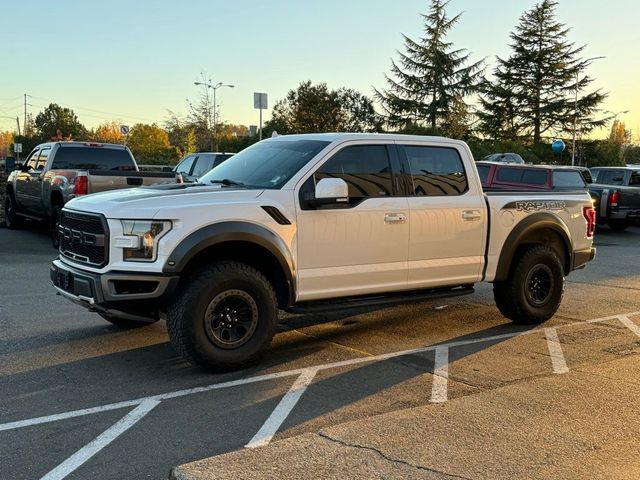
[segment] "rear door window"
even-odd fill
[[[54,169],[71,169],[129,171],[135,171],[136,169],[132,158],[127,150],[123,149],[83,146],[61,146],[57,151],[55,155],[52,167]]]
[[[41,150],[37,148],[31,153],[25,164],[26,164],[29,170],[35,170],[39,156],[39,151]]]
[[[629,185],[632,186],[640,186],[640,171],[633,171],[630,178]]]
[[[412,185],[412,194],[418,196],[441,196],[460,195],[467,191],[468,183],[466,173],[460,155],[456,149],[444,147],[414,146],[405,145],[399,147],[406,157],[410,170]]]
[[[36,168],[38,170],[43,170],[49,157],[51,151],[51,147],[44,147],[40,152]]]

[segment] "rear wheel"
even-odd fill
[[[16,202],[14,197],[12,193],[7,193],[5,198],[4,211],[5,222],[8,229],[16,229],[20,228],[23,222],[23,219],[17,215],[16,208]]]
[[[240,368],[256,361],[263,355],[273,337],[277,320],[277,302],[272,286],[262,274],[250,266],[236,262],[219,262],[197,272],[181,287],[167,311],[167,328],[171,342],[176,351],[191,362],[214,371]]]
[[[555,251],[549,247],[542,245],[537,245],[518,251],[519,258],[514,259],[509,277],[504,281],[494,282],[493,290],[497,307],[504,316],[517,323],[526,324],[535,324],[543,322],[552,317],[559,307],[564,293],[564,273],[562,264]]]
[[[629,222],[626,220],[610,220],[609,219],[608,224],[611,230],[616,231],[623,231],[629,227]]]

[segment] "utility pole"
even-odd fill
[[[24,96],[24,114],[23,125],[25,137],[27,134],[27,105],[28,107],[27,101],[27,97],[31,97],[32,96],[25,93]]]
[[[16,116],[16,120],[17,124],[18,135],[21,136],[21,131],[19,119],[19,116]]]

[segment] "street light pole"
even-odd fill
[[[576,69],[576,84],[575,91],[574,114],[573,136],[572,145],[572,154],[571,165],[574,166],[575,165],[576,143],[576,134],[578,114],[578,102],[579,82],[579,78],[580,64]],[[606,58],[605,56],[598,56],[589,58],[581,62],[582,65],[587,66],[594,60]]]
[[[217,116],[216,93],[218,88],[226,87],[234,89],[235,85],[229,84],[223,84],[221,81],[214,85],[213,86],[210,81],[208,82],[194,82],[195,85],[205,86],[208,89],[212,89],[213,91],[213,122],[208,118],[208,123],[211,124],[212,122],[213,129],[213,133],[211,150],[214,151],[213,144],[215,141],[215,151],[219,150],[218,149],[217,134]],[[209,95],[207,89],[207,118],[209,115]],[[206,128],[209,129],[209,126]]]

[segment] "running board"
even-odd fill
[[[301,302],[285,309],[286,312],[302,314],[338,311],[348,309],[379,306],[393,305],[403,303],[411,303],[434,299],[452,297],[470,294],[474,292],[473,285],[466,285],[457,287],[414,291],[372,296],[340,298],[330,301],[323,300],[321,301]]]

